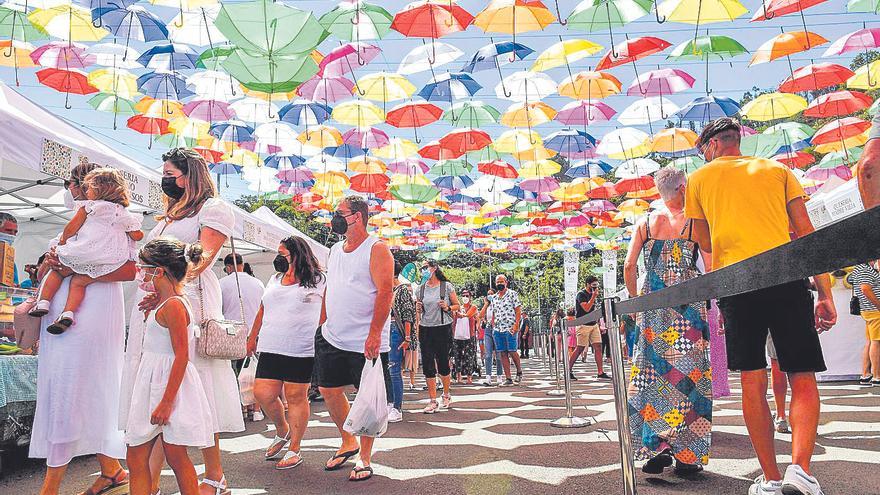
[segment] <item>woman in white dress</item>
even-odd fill
[[[225,241],[232,235],[235,220],[232,208],[220,199],[204,159],[196,151],[177,148],[164,154],[162,189],[165,194],[166,208],[155,228],[147,234],[146,242],[160,236],[174,238],[186,243],[200,243],[205,251],[202,262],[191,270],[184,292],[197,320],[222,319],[222,297],[218,278],[210,269]],[[216,414],[213,427],[215,433],[244,431],[244,423],[240,408],[238,384],[230,361],[203,358],[196,355],[193,360]],[[132,308],[123,377],[120,417],[120,425],[126,424],[129,411],[125,406],[131,393],[133,373],[137,369],[143,330],[145,326],[144,311],[154,309],[157,303],[155,294],[139,291],[135,300],[141,301],[138,307]],[[205,466],[205,475],[200,486],[200,493],[204,495],[225,495],[229,493],[220,458],[219,437],[215,434],[215,445],[202,450]],[[153,479],[153,493],[157,493],[162,455],[154,448]]]
[[[49,335],[46,328],[63,312],[71,278],[66,278],[52,302],[48,313],[42,318],[38,372],[38,396],[29,452],[29,457],[46,459],[47,469],[40,495],[57,495],[68,464],[74,457],[95,454],[101,466],[101,474],[84,494],[91,495],[114,495],[127,492],[127,475],[119,461],[125,454],[123,435],[114,416],[119,404],[119,387],[122,371],[125,330],[124,299],[121,281],[133,281],[135,274],[134,262],[130,262],[90,285],[79,309],[77,320],[64,335]],[[80,164],[72,170],[68,188],[70,201],[87,199],[80,187],[84,177],[99,166],[93,164]],[[60,264],[54,253],[49,252],[46,265],[66,276],[70,274],[70,269]]]

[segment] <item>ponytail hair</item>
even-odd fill
[[[149,242],[139,250],[139,259],[146,264],[163,268],[167,274],[177,282],[183,282],[191,269],[203,262],[204,258],[204,251],[200,243],[187,244],[175,239],[167,237],[160,237]]]

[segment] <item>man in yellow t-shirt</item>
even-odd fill
[[[720,299],[718,303],[725,321],[728,369],[741,372],[743,415],[763,473],[750,488],[749,495],[777,495],[782,492],[821,495],[819,484],[809,473],[809,464],[815,445],[819,414],[819,398],[815,373],[826,369],[816,329],[827,330],[835,323],[836,317],[828,275],[813,278],[819,294],[815,310],[807,280],[797,281]],[[712,253],[713,269],[720,269],[789,242],[791,226],[798,237],[814,232],[805,207],[804,191],[790,170],[784,165],[772,160],[742,156],[740,150],[741,128],[734,119],[724,118],[708,123],[696,144],[709,163],[691,175],[687,185],[685,215],[693,221],[693,236],[702,249]],[[780,368],[789,375],[792,391],[791,409],[798,412],[792,415],[792,464],[782,476],[776,463],[771,413],[766,398],[768,381],[765,348],[768,330],[775,344]]]

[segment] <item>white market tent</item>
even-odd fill
[[[128,158],[0,82],[0,211],[9,212],[18,218],[20,234],[15,242],[17,265],[33,262],[45,250],[49,240],[59,232],[70,217],[70,213],[63,205],[63,179],[69,176],[70,169],[82,161],[92,162],[118,169],[124,174],[132,197],[131,210],[145,214],[144,229],[148,230],[154,225],[153,214],[162,209],[161,176],[159,172]],[[277,222],[284,222],[269,211],[276,221],[268,222],[233,205],[236,217],[235,233],[236,248],[256,269],[258,265],[270,266],[279,241],[289,235],[304,235],[292,227],[284,228]],[[316,249],[315,253],[321,260],[323,251]],[[307,238],[313,245],[323,247]]]

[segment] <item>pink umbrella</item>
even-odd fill
[[[593,122],[609,121],[616,113],[615,110],[603,102],[591,102],[584,100],[580,100],[568,104],[557,113],[555,120],[567,125],[588,125]]]
[[[490,218],[502,217],[511,215],[511,212],[506,208],[502,208],[502,209],[491,211],[483,215],[484,216]]]
[[[579,214],[572,216],[565,216],[562,220],[562,224],[564,228],[572,228],[585,226],[590,224],[589,217],[583,214]]]
[[[538,193],[548,193],[560,188],[559,182],[555,179],[551,177],[543,177],[541,178],[523,180],[519,185],[520,188],[527,191]]]
[[[310,193],[310,187],[303,187],[299,184],[283,184],[278,188],[278,192],[282,194],[296,195]]]
[[[343,45],[329,52],[319,64],[319,75],[339,77],[349,73],[353,73],[355,69],[362,67],[378,56],[381,51],[377,46],[361,42],[352,42]]]
[[[834,176],[838,177],[846,181],[851,179],[853,177],[851,169],[845,163],[832,168],[824,168],[819,165],[814,166],[807,170],[804,174],[806,178],[817,181],[825,181]]]
[[[427,173],[430,168],[426,163],[421,160],[414,158],[405,158],[407,159],[391,162],[387,164],[387,169],[389,172],[413,176],[422,173]]]
[[[345,132],[342,136],[344,143],[353,146],[366,149],[374,149],[389,145],[389,136],[385,132],[373,127],[367,128],[352,128]]]
[[[354,82],[344,77],[339,76],[331,77],[323,77],[316,75],[306,81],[296,89],[296,93],[303,98],[315,101],[323,101],[326,103],[330,103],[349,98],[351,97],[355,87]]]
[[[229,103],[222,101],[209,99],[207,100],[193,100],[187,103],[183,107],[183,112],[192,119],[196,119],[208,122],[213,122],[230,120],[234,118],[234,114],[229,107]]]
[[[854,51],[866,51],[870,49],[880,47],[880,28],[865,28],[848,34],[834,41],[828,48],[823,55],[823,57],[832,56]]]
[[[45,67],[62,69],[66,70],[75,69],[83,69],[94,64],[96,60],[96,56],[85,54],[87,46],[77,43],[63,41],[65,42],[50,42],[33,50],[30,56],[35,64]]]
[[[668,95],[689,89],[693,87],[695,79],[683,70],[677,69],[664,68],[662,69],[654,70],[639,74],[635,80],[631,83],[627,90],[627,95],[656,96]]]
[[[313,172],[307,167],[301,166],[293,168],[279,170],[276,174],[277,178],[285,182],[300,183],[304,183],[313,179],[314,177]]]
[[[591,200],[585,203],[581,209],[583,212],[590,213],[602,213],[602,212],[616,209],[615,205],[609,201],[603,199],[601,200]]]

